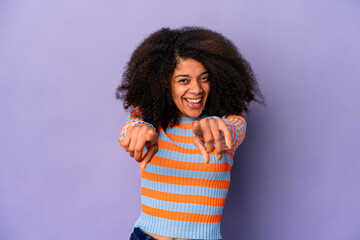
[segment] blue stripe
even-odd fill
[[[188,123],[192,122],[199,121],[202,119],[208,117],[205,115],[203,115],[196,118],[188,117],[180,117],[179,120],[180,126],[183,123]]]
[[[219,189],[203,187],[196,186],[192,186],[178,185],[165,183],[155,182],[146,179],[142,179],[141,181],[142,183],[142,187],[148,188],[154,190],[163,192],[179,194],[196,195],[211,197],[216,198],[225,198],[227,195],[228,190],[226,189]]]
[[[172,211],[191,213],[204,214],[213,215],[217,215],[222,214],[223,208],[224,207],[215,207],[204,205],[197,204],[183,203],[171,202],[159,200],[151,198],[144,196],[142,196],[142,203],[146,205],[154,208]]]
[[[205,165],[202,155],[198,154],[188,154],[162,149],[160,150],[162,151],[157,152],[155,156],[158,156],[164,158],[180,161],[198,163],[204,163]],[[224,152],[221,160],[218,160],[214,154],[210,154],[210,162],[215,164],[220,163],[226,162],[230,163],[232,162],[232,158],[231,157],[228,153]]]
[[[168,131],[166,132],[169,133],[182,137],[184,136],[189,137],[193,137],[195,136],[193,132],[191,131],[193,130],[182,130],[186,132],[184,133],[188,133],[186,134],[179,135],[182,133],[178,131],[175,131],[179,133],[177,134],[175,134]],[[159,139],[162,140],[163,140],[175,143],[174,141],[173,141],[167,136],[165,132],[159,132]]]
[[[190,178],[208,179],[211,180],[225,180],[230,181],[230,173],[226,171],[222,172],[209,172],[199,171],[183,170],[164,167],[153,165],[151,163],[147,165],[146,170],[148,172],[164,175],[171,176],[176,176]]]
[[[159,138],[161,140],[166,141],[176,145],[182,148],[189,149],[197,149],[194,143],[182,143],[176,142],[170,139],[165,133],[161,132],[160,131]],[[221,138],[225,137],[224,136],[224,133],[221,132],[220,137]],[[225,139],[222,140],[223,146],[225,145]],[[194,134],[190,135],[193,137],[194,137]],[[176,135],[179,136],[181,137],[181,135]]]
[[[173,128],[168,127],[166,131],[166,132],[174,135],[185,136],[194,136],[194,132],[193,134],[192,129]],[[159,136],[160,135],[162,134],[165,135],[164,132],[160,132]]]
[[[178,152],[174,152],[169,150],[161,149],[162,150],[158,152],[154,155],[156,156],[164,158],[169,159],[186,162],[197,163],[204,163],[205,165],[202,155],[188,154]],[[218,164],[226,162],[230,164],[231,168],[233,165],[233,158],[226,152],[224,152],[221,160],[218,160],[215,155],[211,154],[210,157],[210,163],[214,164]],[[146,148],[144,148],[143,153],[144,153],[148,152]]]
[[[229,118],[223,118],[228,126],[228,128],[232,127],[234,130],[232,133],[232,141],[233,143],[237,141],[240,143],[234,146],[233,146],[230,152],[234,152],[239,145],[241,143],[245,136],[246,122],[244,118],[240,116],[241,120],[237,118],[233,117],[235,118],[227,117]]]
[[[205,223],[191,222],[170,220],[156,217],[141,213],[140,217],[135,224],[135,227],[140,227],[144,231],[153,233],[159,235],[175,238],[198,239],[212,239],[214,240],[222,238],[220,231],[220,223]]]

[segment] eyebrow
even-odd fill
[[[190,77],[190,75],[182,74],[175,76],[174,79],[178,77]],[[200,76],[206,74],[208,74],[208,72],[206,71],[202,73],[201,72]]]

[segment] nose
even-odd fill
[[[192,80],[190,85],[188,86],[190,87],[189,92],[194,94],[198,94],[204,91],[203,90],[201,83],[197,80]]]

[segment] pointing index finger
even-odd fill
[[[206,149],[203,142],[202,141],[199,137],[195,137],[194,142],[194,144],[198,149],[203,158],[205,163],[208,164],[210,162],[210,158],[209,154]]]
[[[200,136],[202,137],[203,131],[202,133],[202,129],[199,123],[199,121],[195,121],[193,125],[192,130],[195,135]]]
[[[227,144],[228,149],[231,149],[232,145],[232,139],[230,131],[227,126],[227,125],[223,119],[219,119],[219,121],[218,125],[220,130],[224,133],[225,140],[226,146]]]

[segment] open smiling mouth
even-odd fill
[[[200,98],[184,98],[189,108],[196,109],[200,107],[201,107],[202,103],[201,105],[202,101],[202,97]]]

